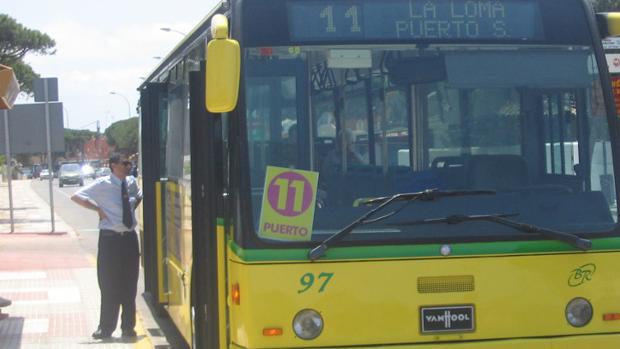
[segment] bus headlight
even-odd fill
[[[294,318],[293,323],[293,328],[296,335],[300,338],[306,340],[310,340],[314,339],[320,335],[322,331],[324,325],[323,320],[321,316],[317,311],[310,309],[304,309],[298,313]]]
[[[574,298],[567,305],[565,313],[567,321],[574,327],[582,327],[589,323],[592,318],[593,314],[593,310],[591,305],[589,301],[583,298]]]

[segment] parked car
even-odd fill
[[[79,164],[71,163],[64,164],[60,167],[59,174],[59,187],[63,187],[66,184],[72,184],[82,186],[84,185],[84,177],[81,169]]]
[[[50,173],[49,169],[42,169],[39,174],[39,179],[42,180],[46,179],[50,179],[51,174]]]
[[[39,178],[41,169],[41,165],[36,164],[34,165],[33,166],[33,178]]]
[[[98,169],[97,169],[96,173],[96,177],[100,177],[107,176],[111,174],[111,172],[110,168],[106,167],[102,167]]]
[[[24,167],[20,169],[20,173],[21,172],[23,178],[28,179],[32,179],[33,177],[33,173],[32,169],[27,167]]]

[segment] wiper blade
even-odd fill
[[[493,195],[497,192],[490,190],[470,190],[448,191],[442,191],[435,189],[430,189],[419,192],[409,193],[401,193],[386,197],[380,197],[371,199],[364,202],[365,205],[380,204],[380,205],[369,211],[338,232],[330,236],[324,240],[317,246],[310,250],[308,256],[310,260],[314,261],[324,256],[331,244],[341,239],[350,233],[357,227],[364,224],[374,223],[388,218],[396,214],[402,210],[404,206],[396,210],[382,216],[372,219],[370,219],[374,214],[390,204],[397,201],[432,201],[442,197],[455,196],[486,195]]]
[[[437,224],[441,223],[450,224],[459,224],[464,222],[475,221],[488,221],[493,218],[498,217],[513,217],[519,215],[516,213],[509,214],[499,214],[477,215],[469,215],[457,214],[444,217],[440,218],[431,218],[413,221],[397,222],[391,223],[387,225],[393,226],[402,225],[410,226],[412,225],[433,224]]]
[[[489,195],[495,195],[497,191],[491,190],[464,190],[444,191],[440,191],[436,189],[429,189],[421,192],[397,194],[392,196],[380,197],[370,199],[363,202],[363,204],[368,205],[372,204],[383,203],[386,201],[391,200],[396,196],[399,196],[394,201],[412,200],[427,201],[432,201],[440,197],[459,196]]]
[[[514,216],[518,214],[502,214],[480,215],[462,215],[453,215],[441,218],[427,219],[414,221],[393,223],[389,225],[407,225],[430,224],[442,223],[449,224],[458,224],[471,221],[488,221],[507,226],[522,232],[534,234],[539,234],[549,238],[564,242],[574,247],[583,251],[591,250],[592,244],[590,240],[581,238],[576,235],[540,227],[507,219],[506,217]]]

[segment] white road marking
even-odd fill
[[[48,291],[48,295],[50,302],[55,303],[77,303],[81,302],[80,290],[76,287],[66,287],[64,288],[50,288]]]
[[[39,319],[30,319],[26,318],[23,325],[23,329],[21,333],[26,334],[32,334],[47,333],[49,330],[49,318]]]
[[[76,287],[66,287],[62,288],[52,288],[30,289],[19,290],[18,293],[35,292],[47,292],[48,296],[47,299],[29,300],[19,300],[13,301],[13,305],[33,305],[56,304],[72,304],[81,302],[81,297],[79,289]],[[3,293],[8,294],[9,292]]]
[[[36,272],[0,272],[0,281],[15,280],[30,280],[47,279],[47,273],[42,271],[38,271]]]
[[[46,292],[50,289],[48,288],[44,288],[38,287],[40,288],[14,288],[0,289],[0,294],[17,293],[29,293]]]
[[[70,193],[70,194],[65,192],[65,191],[62,190],[58,190],[58,192],[62,194],[64,196],[70,199],[73,194],[74,193]]]
[[[52,304],[62,304],[81,303],[81,297],[80,290],[76,287],[50,287],[44,288],[40,287],[38,288],[14,288],[0,289],[0,294],[4,295],[10,298],[12,294],[44,293],[48,293],[46,299],[28,300],[14,300],[11,304],[18,305]]]

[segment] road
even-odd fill
[[[71,195],[82,187],[76,186],[69,186],[65,185],[62,189],[58,187],[58,179],[53,179],[53,196],[55,213],[59,216],[70,226],[74,229],[79,238],[81,246],[91,254],[95,256],[97,252],[98,231],[97,227],[98,223],[98,217],[96,212],[87,210],[79,206],[70,199]],[[49,204],[49,180],[33,180],[31,184],[36,193]],[[92,179],[86,179],[85,185],[91,184]]]

